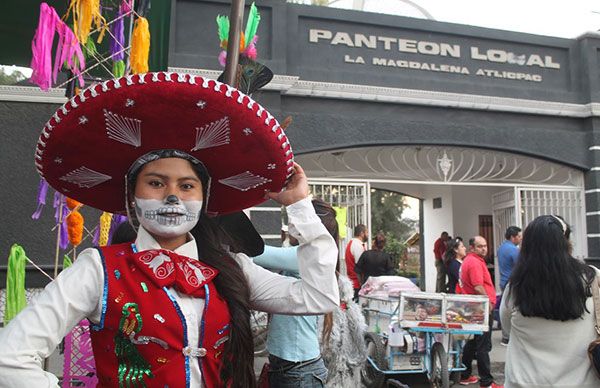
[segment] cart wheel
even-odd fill
[[[449,382],[448,361],[447,354],[442,344],[438,342],[433,344],[431,351],[431,383],[432,387],[437,388],[449,388]]]
[[[385,358],[385,349],[381,337],[374,333],[365,333],[365,340],[367,348],[367,357],[371,359],[379,369],[387,370],[387,361]],[[365,365],[361,371],[362,382],[369,388],[379,388],[383,386],[385,379],[385,375],[374,368],[368,360],[366,360]]]

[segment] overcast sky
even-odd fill
[[[574,38],[588,31],[596,31],[600,29],[600,0],[572,0],[568,1],[552,0],[499,0],[495,1],[483,0],[364,0],[364,10],[366,11],[415,17],[425,17],[418,9],[407,3],[414,2],[431,14],[435,20],[463,24],[544,35],[568,38]],[[340,0],[333,2],[332,7],[351,8],[354,0]]]

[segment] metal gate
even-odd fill
[[[548,188],[517,187],[493,195],[492,204],[494,223],[495,251],[504,240],[504,232],[508,226],[515,225],[524,229],[533,219],[541,215],[552,214],[562,216],[570,226],[572,230],[571,237],[571,242],[573,246],[573,256],[582,259],[587,256],[585,213],[585,207],[583,201],[583,190],[575,188]]]
[[[354,227],[359,224],[365,224],[370,232],[370,187],[369,183],[344,182],[336,182],[324,180],[309,180],[310,191],[313,197],[321,199],[342,211],[346,211],[346,226],[340,225],[340,270],[343,274],[346,270],[343,255],[346,244],[352,237]]]

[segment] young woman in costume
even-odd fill
[[[42,363],[74,325],[84,318],[89,318],[99,387],[131,386],[140,387],[254,387],[252,338],[249,323],[249,307],[274,313],[317,314],[333,310],[339,302],[335,273],[337,246],[316,215],[308,197],[308,185],[302,168],[294,163],[288,140],[276,120],[253,100],[227,85],[187,74],[149,73],[112,80],[90,87],[62,106],[45,126],[36,149],[36,165],[41,175],[58,191],[85,204],[110,212],[127,212],[138,234],[134,242],[84,250],[74,264],[49,284],[39,298],[0,331],[0,386],[21,387],[56,387],[58,378],[42,370]],[[301,279],[283,277],[256,266],[244,255],[225,251],[208,216],[234,212],[261,203],[267,196],[286,206],[292,235],[299,240],[298,256]]]

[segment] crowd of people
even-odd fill
[[[452,238],[444,231],[434,245],[434,255],[438,272],[436,288],[442,292],[462,294],[485,295],[489,298],[490,312],[496,308],[499,312],[498,320],[502,330],[501,344],[507,346],[504,386],[513,388],[572,387],[600,387],[600,378],[587,354],[587,345],[597,338],[595,314],[592,287],[598,287],[595,281],[599,271],[572,257],[569,226],[561,216],[546,215],[535,218],[523,232],[518,226],[511,226],[506,229],[503,242],[497,252],[500,283],[498,297],[486,261],[488,250],[486,239],[478,235],[470,239],[467,248],[460,237]],[[462,361],[466,369],[461,375],[460,385],[478,384],[482,387],[500,387],[494,380],[491,371],[489,354],[492,348],[491,336],[494,317],[490,314],[488,331],[467,341],[463,349]],[[478,376],[472,375],[472,362],[477,361]],[[445,252],[442,259],[438,259],[443,248]]]

